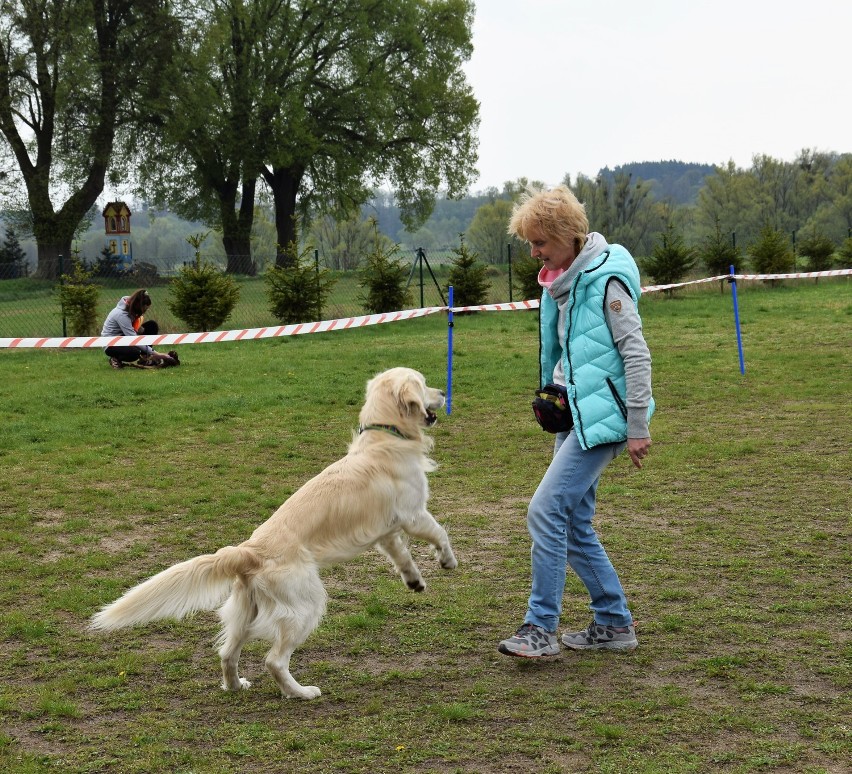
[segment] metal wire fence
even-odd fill
[[[62,309],[59,291],[62,279],[47,280],[29,276],[16,276],[8,279],[0,278],[0,337],[38,337],[73,335]],[[170,285],[182,264],[173,262],[162,267],[140,261],[128,270],[105,271],[99,266],[90,281],[99,288],[98,319],[102,321],[120,299],[141,287],[147,288],[152,299],[152,307],[146,317],[157,320],[161,333],[193,332],[169,310]],[[407,269],[408,309],[446,305],[448,280],[455,254],[450,251],[428,251],[417,249],[398,253],[395,258]],[[230,329],[254,328],[281,324],[272,312],[267,283],[262,273],[255,276],[231,275],[239,285],[239,300],[223,327]],[[366,314],[363,274],[360,270],[327,270],[333,282],[330,294],[315,319],[335,319]],[[484,303],[496,303],[522,299],[523,293],[513,272],[512,262],[485,265],[488,288]],[[317,253],[314,259],[317,272],[325,268]],[[56,274],[71,273],[65,266]]]

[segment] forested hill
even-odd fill
[[[459,200],[452,200],[442,197],[438,198],[431,216],[424,226],[413,236],[404,230],[393,197],[386,191],[379,192],[363,210],[364,217],[376,216],[381,232],[398,242],[422,246],[455,244],[459,233],[467,231],[478,208],[497,198],[510,199],[520,188],[522,181],[506,181],[501,192],[495,189],[484,192],[476,192]],[[694,205],[706,177],[713,174],[716,168],[712,165],[669,160],[654,162],[634,162],[600,170],[596,178],[612,183],[616,175],[621,173],[632,175],[633,185],[640,179],[650,186],[654,200],[671,201],[675,206]]]
[[[674,160],[652,162],[648,161],[631,163],[617,166],[613,169],[606,167],[600,170],[599,176],[611,182],[618,173],[632,175],[634,181],[640,179],[651,185],[654,198],[658,200],[671,201],[677,205],[694,204],[707,176],[713,174],[715,166],[707,164],[688,163]]]

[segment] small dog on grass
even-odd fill
[[[427,541],[435,547],[441,567],[450,570],[458,565],[446,532],[426,509],[429,491],[425,474],[436,468],[429,456],[433,440],[423,432],[437,421],[436,413],[444,404],[444,392],[427,386],[422,373],[401,366],[379,374],[368,382],[358,430],[346,455],[303,485],[245,542],[179,563],[142,582],[92,617],[91,629],[108,631],[168,618],[179,619],[195,611],[216,609],[223,625],[218,640],[224,690],[239,690],[251,686],[237,671],[241,648],[249,641],[264,640],[273,642],[264,663],[285,696],[312,699],[322,694],[318,687],[300,685],[288,671],[291,655],[317,627],[326,609],[327,596],[318,569],[353,558],[374,546],[387,555],[406,584],[415,591],[425,590],[424,580],[408,549],[405,535]]]

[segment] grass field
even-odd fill
[[[366,379],[389,365],[413,365],[439,386],[446,375],[446,319],[432,317],[353,331],[253,342],[182,347],[180,369],[112,371],[100,351],[0,351],[0,466],[0,766],[8,772],[276,772],[848,772],[852,746],[850,692],[850,420],[852,285],[844,281],[740,289],[740,306],[747,373],[739,374],[730,296],[715,289],[641,302],[646,334],[654,359],[654,446],[642,472],[622,457],[610,466],[600,485],[597,527],[628,592],[641,645],[632,655],[566,652],[545,664],[512,660],[498,654],[495,645],[521,623],[530,581],[525,507],[549,460],[552,439],[536,427],[528,404],[537,380],[537,337],[534,311],[456,316],[453,409],[432,431],[439,470],[431,475],[431,510],[448,529],[460,563],[456,572],[441,572],[422,543],[412,547],[429,586],[424,594],[410,593],[376,552],[324,573],[330,597],[327,617],[290,665],[297,680],[324,690],[314,703],[283,699],[263,669],[264,643],[245,650],[242,671],[255,685],[239,695],[220,691],[214,613],[103,636],[86,632],[88,616],[131,585],[173,563],[242,540],[304,481],[343,453],[354,428]],[[567,584],[562,627],[581,628],[589,621],[586,594],[572,577]]]

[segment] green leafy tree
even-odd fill
[[[464,234],[459,234],[460,245],[452,251],[455,257],[451,261],[451,267],[446,288],[452,285],[454,289],[454,306],[474,306],[486,303],[489,289],[489,284],[486,265],[478,261],[478,254],[469,250],[464,241]]]
[[[748,246],[747,251],[753,268],[757,273],[766,274],[786,273],[793,270],[795,256],[789,240],[787,236],[767,223],[762,228],[757,240]]]
[[[814,231],[798,242],[798,253],[805,258],[807,271],[816,272],[830,270],[833,264],[833,256],[836,248],[834,243],[826,234]]]
[[[451,196],[462,195],[474,173],[478,107],[461,66],[470,57],[473,4],[470,0],[399,0],[393,3],[372,3],[367,13],[361,0],[317,0],[311,3],[295,3],[292,14],[281,14],[283,49],[293,53],[285,69],[268,82],[269,98],[281,109],[263,130],[269,134],[262,174],[274,197],[280,245],[295,239],[295,214],[306,207],[350,206],[365,201],[371,193],[365,184],[371,178],[391,181],[405,226],[413,229],[428,217],[440,186]]]
[[[141,193],[170,208],[187,220],[205,223],[221,233],[228,273],[255,276],[258,267],[252,256],[252,236],[256,212],[256,191],[268,125],[278,108],[264,94],[264,84],[291,59],[279,55],[287,46],[280,36],[278,17],[289,18],[292,14],[275,0],[202,0],[192,8],[192,29],[181,38],[179,61],[183,63],[183,73],[172,83],[173,99],[164,102],[157,120],[143,126],[129,138],[128,149],[138,160]]]
[[[158,132],[151,132],[146,145],[151,178],[164,177],[174,203],[188,190],[196,194],[197,214],[221,226],[231,267],[231,250],[245,252],[257,176],[264,178],[274,200],[279,266],[292,258],[283,247],[297,240],[296,223],[314,212],[347,211],[369,199],[372,180],[386,180],[392,185],[406,225],[415,228],[429,215],[439,188],[461,197],[475,173],[478,106],[461,66],[471,55],[472,0],[400,0],[368,3],[358,0],[204,0],[196,6],[195,37],[186,36],[186,59],[191,62],[165,126],[165,142],[158,146]]]
[[[829,169],[826,191],[827,202],[823,205],[829,221],[824,229],[834,239],[838,242],[847,237],[852,229],[852,153],[846,153],[837,158],[836,162]]]
[[[661,211],[654,206],[655,202],[649,184],[627,173],[619,172],[610,177],[599,174],[594,180],[581,174],[574,185],[570,186],[570,178],[563,181],[571,187],[577,197],[585,206],[591,230],[601,232],[609,242],[627,245],[635,254],[644,252],[651,248],[653,234],[664,226]]]
[[[840,157],[836,154],[818,151],[814,149],[803,149],[793,162],[797,170],[795,178],[793,192],[789,206],[793,223],[815,226],[814,220],[818,212],[831,197],[832,179],[837,169]]]
[[[411,294],[406,284],[408,267],[394,257],[398,251],[398,245],[388,246],[387,242],[379,232],[376,222],[373,221],[374,235],[373,248],[367,256],[361,272],[359,286],[366,292],[359,296],[366,311],[373,314],[395,311],[407,308],[411,303]]]
[[[505,263],[507,258],[507,245],[511,243],[513,256],[521,255],[524,248],[524,243],[515,237],[507,235],[507,227],[512,212],[513,202],[507,199],[498,198],[484,204],[477,209],[472,221],[465,234],[474,252],[485,257],[486,263],[497,264]]]
[[[265,278],[271,313],[284,324],[305,322],[313,320],[321,320],[323,307],[334,285],[327,269],[317,270],[311,258],[311,248],[306,248],[300,253],[296,244],[292,243],[287,249],[292,253],[292,257],[286,266],[273,265],[266,271]]]
[[[796,227],[798,216],[796,212],[797,200],[796,196],[799,179],[799,167],[794,163],[782,161],[760,153],[754,157],[750,173],[757,183],[758,195],[756,200],[760,206],[760,218],[762,222],[769,223],[781,231],[791,231]]]
[[[759,232],[761,224],[759,187],[755,178],[749,172],[738,167],[731,161],[727,165],[717,167],[715,173],[706,178],[704,187],[699,191],[695,217],[699,238],[705,238],[715,233],[716,228],[727,234],[735,233],[739,244],[747,244],[755,238]]]
[[[190,331],[209,331],[218,329],[229,317],[239,298],[240,289],[236,281],[212,264],[203,260],[201,256],[200,247],[208,234],[196,234],[186,239],[195,249],[194,261],[182,267],[177,276],[170,282],[167,306],[174,315],[189,326]]]
[[[641,264],[643,269],[655,284],[666,284],[675,283],[682,279],[695,265],[697,258],[694,250],[686,245],[681,234],[670,222],[665,231],[660,233],[654,245],[651,257],[644,259]]]
[[[436,248],[440,245],[440,241],[431,227],[425,225],[418,228],[415,232],[411,233],[404,230],[399,234],[399,238],[404,240],[405,242],[413,247],[422,248],[429,250]]]
[[[722,232],[720,222],[717,217],[714,233],[703,240],[697,251],[697,255],[709,273],[714,276],[730,273],[730,266],[734,266],[736,271],[740,266],[741,252],[730,237]]]
[[[504,182],[502,192],[502,197],[513,201],[517,200],[520,195],[530,190],[542,190],[548,187],[547,184],[540,180],[531,180],[523,176],[513,180]],[[497,188],[490,188],[487,193],[491,199],[495,198],[498,194]],[[571,189],[570,176],[567,176],[562,182]]]
[[[100,293],[100,287],[92,282],[92,273],[86,270],[85,263],[80,259],[78,251],[74,251],[72,273],[63,276],[58,292],[63,317],[68,321],[69,333],[74,336],[88,336],[97,334],[99,321],[97,309]]]
[[[359,214],[352,215],[344,219],[339,219],[329,214],[313,221],[308,238],[316,247],[326,266],[333,269],[350,270],[358,268],[363,258],[370,250],[374,241],[374,232],[371,220],[361,218]]]
[[[842,244],[838,252],[839,261],[842,268],[848,268],[852,267],[852,237],[847,237]]]
[[[117,132],[136,119],[163,88],[162,68],[172,61],[170,50],[178,23],[167,14],[163,0],[65,0],[61,2],[31,2],[27,0],[4,0],[0,17],[0,131],[9,146],[27,201],[15,203],[19,211],[27,213],[26,227],[38,244],[37,277],[56,278],[58,271],[58,255],[70,256],[72,238],[102,192],[112,162]],[[53,203],[64,195],[64,200],[57,208]]]

